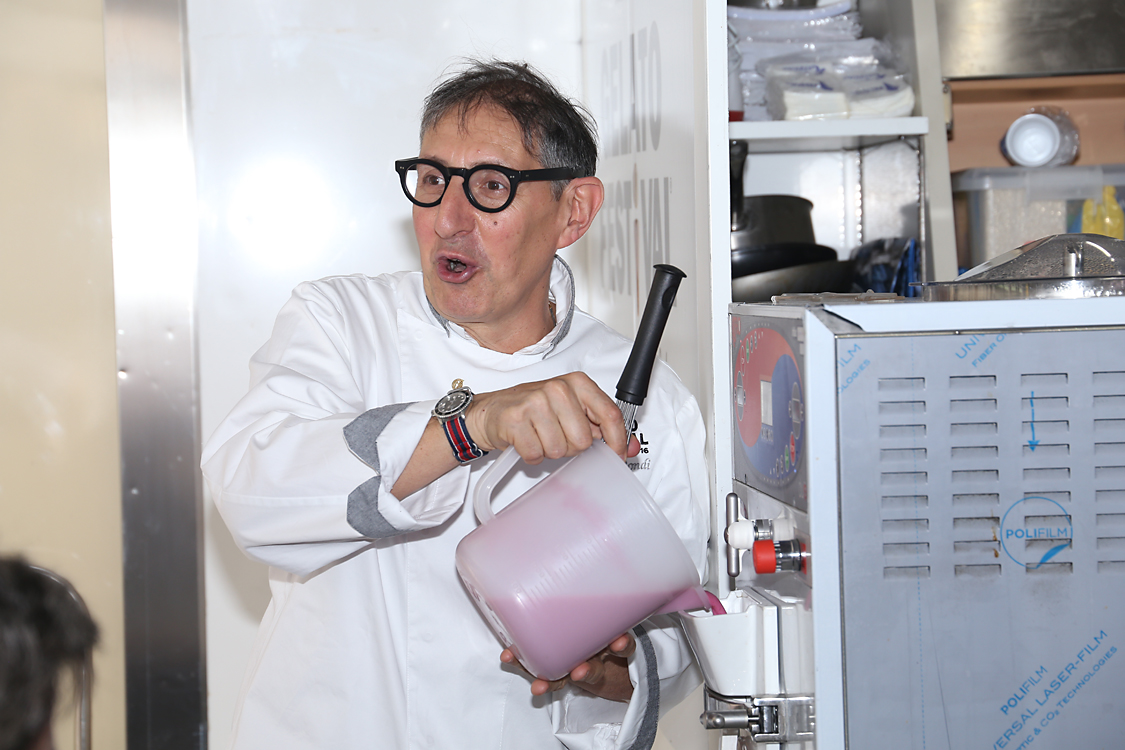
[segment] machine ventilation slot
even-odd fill
[[[1095,497],[1097,503],[1112,503],[1125,502],[1125,489],[1105,489],[1101,490],[1096,490]]]
[[[1099,537],[1097,540],[1097,549],[1106,553],[1116,555],[1125,561],[1125,537]]]
[[[907,425],[884,425],[880,426],[880,438],[892,440],[919,440],[926,436],[926,424],[909,424]]]
[[[1072,545],[1072,521],[1069,515],[1057,514],[1037,514],[1024,516],[1024,527],[1028,532],[1028,538],[1024,538],[1024,548],[1027,560],[1040,560],[1036,563],[1028,563],[1024,568],[1029,575],[1068,575],[1073,573],[1073,563],[1057,556],[1065,557],[1068,550]]]
[[[1100,456],[1107,456],[1120,457],[1125,456],[1125,442],[1099,442],[1095,444],[1095,455]]]
[[[920,391],[925,389],[925,379],[920,377],[908,377],[906,378],[879,378],[878,383],[878,390],[883,391],[908,390],[916,390]]]
[[[951,390],[969,388],[994,388],[996,385],[996,376],[992,375],[982,375],[978,376],[951,376],[949,379],[949,386]]]
[[[929,531],[929,519],[923,518],[915,519],[885,519],[882,523],[884,534],[915,534]]]
[[[998,531],[1000,526],[999,516],[990,515],[956,516],[952,520],[954,564],[954,573],[956,577],[969,577],[973,578],[992,577],[1000,575]],[[995,505],[998,501],[998,495],[982,493],[976,494],[954,496],[956,504],[958,497],[962,498],[962,512],[970,510],[963,498],[972,498],[974,507],[985,511],[989,505]]]
[[[1095,466],[1095,479],[1125,481],[1125,466]]]
[[[914,580],[930,577],[930,566],[886,566],[884,569],[884,579],[893,580]]]
[[[950,411],[954,413],[979,412],[995,412],[997,409],[997,400],[992,398],[985,399],[951,399],[950,404]]]
[[[959,505],[979,507],[990,506],[994,506],[999,504],[999,493],[957,493],[952,496],[954,507]]]
[[[1070,445],[1065,443],[1051,444],[1039,443],[1034,447],[1028,443],[1022,444],[1023,455],[1026,457],[1038,457],[1041,459],[1056,459],[1069,457],[1070,453]]]
[[[1122,513],[1100,513],[1096,515],[1097,538],[1096,543],[1099,573],[1125,573],[1125,512]]]
[[[1035,396],[1034,399],[1027,397],[1021,399],[1022,410],[1030,412],[1033,407],[1036,412],[1040,412],[1053,411],[1053,412],[1064,411],[1069,408],[1069,397],[1065,396]],[[1038,426],[1038,419],[1035,424]]]
[[[1068,575],[1073,573],[1073,563],[1069,562],[1047,562],[1034,565],[1026,565],[1025,570],[1028,575],[1048,576],[1057,575]]]
[[[1034,432],[1037,438],[1066,434],[1069,432],[1069,420],[1044,420],[1036,419],[1034,423]],[[1022,422],[1022,434],[1028,437],[1033,433],[1031,420]]]
[[[929,474],[925,469],[930,455],[925,443],[928,431],[926,423],[927,401],[917,398],[924,395],[926,383],[923,377],[890,377],[878,379],[880,425],[879,482],[881,487],[880,504],[884,515],[900,516],[882,519],[883,551],[885,577],[889,579],[916,580],[930,576],[930,566],[917,564],[929,560],[930,542],[925,539],[931,525],[928,517],[930,499],[927,493]]]
[[[965,423],[950,423],[950,435],[957,437],[975,437],[995,435],[998,434],[998,426],[996,422],[969,422]]]
[[[1021,377],[1021,386],[1025,388],[1064,387],[1068,384],[1068,373],[1039,373],[1037,374],[1023,374]]]
[[[883,550],[885,557],[900,557],[905,556],[916,557],[924,555],[929,555],[931,545],[927,542],[912,542],[910,543],[884,543]]]
[[[927,495],[885,495],[881,497],[881,504],[884,509],[891,510],[913,510],[928,507],[929,500]]]
[[[999,481],[999,471],[994,469],[974,469],[970,470],[952,470],[952,480],[954,484],[977,483],[994,483]]]
[[[1101,371],[1093,373],[1093,384],[1096,386],[1111,386],[1125,389],[1125,371]]]
[[[1109,433],[1114,434],[1125,434],[1125,419],[1110,418],[1094,419],[1094,433],[1101,434]]]
[[[987,557],[994,558],[998,558],[1000,554],[1000,546],[998,541],[954,541],[954,555],[960,557],[971,557],[982,558]]]
[[[902,448],[882,449],[880,452],[880,461],[886,463],[894,463],[903,462],[915,464],[926,460],[927,454],[927,450],[923,447],[917,448]]]
[[[1096,525],[1100,528],[1106,528],[1125,529],[1125,513],[1100,513],[1096,515]]]
[[[1069,467],[1045,467],[1041,468],[1027,468],[1023,469],[1023,477],[1025,481],[1050,481],[1054,482],[1070,480],[1071,471]]]
[[[879,413],[887,415],[918,415],[925,414],[926,410],[926,405],[925,401],[881,401],[879,404]]]
[[[993,516],[983,517],[954,517],[953,522],[954,533],[961,541],[994,541],[997,537],[997,531],[1000,525],[1000,518]]]
[[[881,483],[885,486],[915,486],[924,485],[927,481],[928,476],[926,472],[921,471],[917,472],[881,472]]]
[[[955,576],[960,577],[985,578],[997,577],[1001,575],[1002,566],[996,563],[980,564],[956,564],[954,567]]]
[[[951,448],[951,456],[952,460],[957,461],[984,460],[997,458],[999,453],[998,446],[964,446]]]
[[[1034,493],[1039,497],[1043,497],[1057,502],[1061,504],[1068,504],[1071,500],[1071,495],[1070,491],[1046,491],[1039,490]]]
[[[1095,411],[1106,410],[1120,410],[1125,409],[1125,395],[1095,395],[1093,401]]]
[[[1049,528],[1063,530],[1068,529],[1071,525],[1071,520],[1070,516],[1061,514],[1045,514],[1043,515],[1029,515],[1025,516],[1025,528],[1034,529],[1045,529]],[[1039,540],[1029,540],[1029,545]],[[1058,537],[1061,538],[1070,538],[1068,537]]]

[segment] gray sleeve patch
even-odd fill
[[[378,472],[380,468],[377,447],[377,439],[393,418],[411,404],[405,403],[397,403],[374,408],[362,414],[343,428],[345,440],[351,451],[373,469]]]
[[[359,486],[349,494],[346,519],[350,526],[365,537],[375,539],[392,537],[402,533],[387,521],[378,508],[378,501],[381,477],[375,476]]]
[[[635,741],[629,750],[650,750],[654,744],[659,717],[659,705],[660,685],[656,660],[655,650],[647,633],[643,626],[639,625],[633,629],[645,661],[645,677],[647,688],[647,700]]]
[[[377,439],[393,418],[411,404],[401,403],[377,407],[362,414],[343,428],[345,440],[350,450],[376,472],[375,476],[361,484],[349,494],[346,519],[350,526],[367,538],[383,538],[396,536],[402,532],[390,524],[380,512],[378,506],[379,492],[382,478],[377,446]]]

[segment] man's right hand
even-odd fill
[[[527,464],[538,464],[545,458],[562,458],[579,454],[600,438],[624,460],[627,454],[626,435],[621,412],[614,401],[584,373],[574,372],[553,379],[523,384],[496,392],[476,394],[465,416],[468,432],[483,450],[499,450],[512,445]]]
[[[467,431],[481,450],[499,450],[512,445],[527,464],[538,464],[545,458],[559,458],[573,456],[585,450],[596,440],[601,439],[623,459],[638,454],[640,444],[634,439],[626,448],[622,414],[615,402],[584,373],[572,372],[557,378],[524,384],[494,392],[474,394],[474,400],[465,414]],[[391,490],[395,498],[404,499],[459,465],[436,419],[431,419],[410,460]]]

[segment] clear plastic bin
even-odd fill
[[[1082,203],[1087,199],[1101,200],[1103,185],[1117,186],[1118,196],[1125,195],[1125,165],[1114,165],[1031,168],[1010,167],[970,169],[952,175],[952,183],[959,266],[970,268],[1033,240],[1070,231],[1081,231],[1075,226],[1076,218],[1080,225]]]

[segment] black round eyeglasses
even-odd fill
[[[395,161],[395,168],[399,175],[404,193],[413,203],[421,207],[432,207],[440,203],[453,176],[461,176],[466,197],[473,206],[482,211],[493,213],[502,211],[512,203],[518,186],[521,182],[566,180],[589,176],[585,169],[565,167],[529,170],[515,170],[498,165],[484,164],[469,168],[459,168],[449,167],[432,160],[416,158]]]

